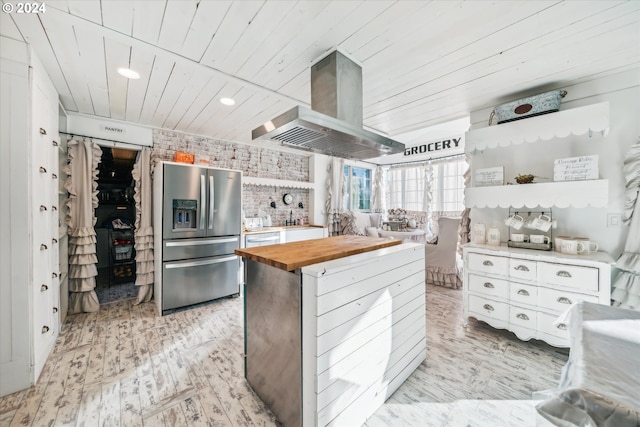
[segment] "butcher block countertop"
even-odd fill
[[[377,238],[362,236],[343,235],[319,239],[306,240],[281,244],[257,247],[236,249],[235,254],[248,259],[288,271],[314,264],[354,255],[400,244],[403,241],[383,238]]]

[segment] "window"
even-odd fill
[[[360,168],[346,165],[344,167],[345,184],[346,188],[344,204],[345,208],[349,210],[360,211],[369,211],[371,208],[371,169]]]
[[[431,184],[432,202],[431,200],[431,211],[461,211],[465,208],[463,203],[464,191],[464,173],[468,167],[463,157],[451,161],[434,163],[432,167],[433,171],[433,180]],[[389,170],[389,184],[388,188],[390,208],[400,208],[412,211],[429,211],[426,184],[427,167],[424,165],[408,167]]]
[[[390,170],[389,183],[389,194],[390,208],[400,208],[413,211],[427,211],[427,196],[425,175],[426,171],[424,166],[417,166],[408,168]]]
[[[432,199],[432,211],[454,211],[459,212],[464,210],[464,174],[468,166],[464,158],[448,162],[433,165]]]

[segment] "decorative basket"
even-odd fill
[[[495,116],[499,124],[559,111],[561,98],[565,96],[568,92],[561,90],[552,91],[520,99],[494,107],[489,124],[492,122]]]

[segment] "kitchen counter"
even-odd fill
[[[235,254],[248,259],[288,271],[318,263],[333,260],[400,244],[401,240],[395,240],[362,236],[342,235],[321,239],[307,240],[276,245],[248,248],[236,249]]]
[[[336,236],[331,237],[235,250],[236,254],[245,258],[246,283],[244,292],[245,322],[245,377],[252,388],[270,409],[284,427],[295,426],[362,425],[426,358],[425,291],[425,245],[387,239],[359,236]]]

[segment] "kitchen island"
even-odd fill
[[[385,401],[426,358],[424,245],[395,240],[357,236],[337,236],[333,237],[235,250],[236,254],[245,258],[245,376],[249,384],[285,426],[361,425]]]

